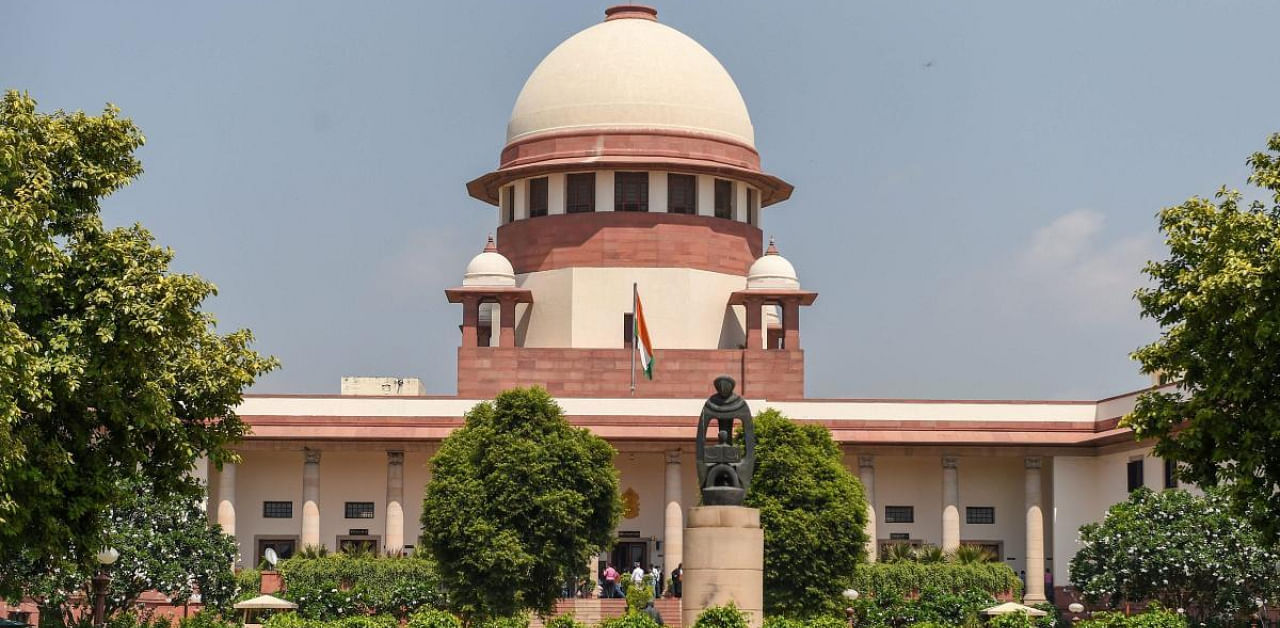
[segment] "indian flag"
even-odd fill
[[[633,287],[633,331],[634,345],[641,367],[647,379],[653,380],[653,348],[649,335],[637,289]]]

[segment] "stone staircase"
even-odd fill
[[[560,599],[552,617],[572,613],[576,620],[590,626],[598,623],[602,620],[622,616],[626,610],[626,604],[624,599],[576,598],[572,599]],[[665,626],[669,628],[682,628],[681,609],[681,601],[677,598],[661,598],[655,601],[655,606],[663,618]],[[531,621],[530,628],[544,628],[542,621],[535,616]]]

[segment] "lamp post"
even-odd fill
[[[92,579],[94,594],[93,622],[94,628],[105,628],[105,608],[107,589],[110,582],[110,577],[106,571],[109,566],[114,563],[119,556],[118,550],[109,547],[98,552],[96,558],[100,566],[98,572]]]
[[[1079,616],[1084,610],[1084,606],[1078,602],[1074,602],[1068,605],[1068,609],[1073,615],[1071,620],[1073,625],[1080,620]]]
[[[842,596],[847,600],[850,605],[845,610],[849,627],[850,628],[856,628],[856,611],[852,604],[859,598],[860,593],[853,589],[847,589],[842,592]]]

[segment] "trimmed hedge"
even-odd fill
[[[1007,593],[1017,596],[1021,594],[1022,588],[1021,580],[1011,568],[1001,563],[984,563],[970,564],[901,562],[861,564],[855,570],[855,589],[875,595],[898,595],[905,596],[931,589],[954,593],[966,591],[977,591],[996,596]]]

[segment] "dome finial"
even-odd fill
[[[635,4],[621,4],[606,8],[605,13],[606,17],[605,21],[609,21],[619,19],[644,19],[653,21],[657,21],[657,10],[650,6]]]
[[[497,250],[493,234],[489,234],[488,236],[486,245],[483,250],[485,252],[496,252]]]
[[[770,235],[769,245],[764,255],[779,255],[779,252],[776,246],[774,237]]]

